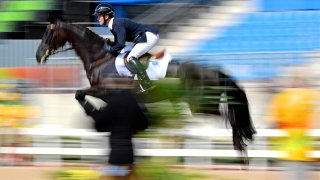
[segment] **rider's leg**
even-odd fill
[[[140,58],[142,55],[146,53],[153,48],[158,41],[159,40],[159,36],[150,32],[146,32],[146,34],[147,42],[142,42],[135,44],[128,55],[128,58],[132,56],[137,57],[135,58]]]
[[[141,86],[142,90],[143,91],[148,89],[152,87],[152,83],[147,74],[143,66],[140,61],[136,58],[132,56],[128,60],[128,64],[129,68],[128,68],[132,73],[137,74],[138,80]]]
[[[141,43],[137,43],[133,48],[129,54],[127,58],[128,59],[129,69],[132,73],[137,74],[139,82],[143,91],[148,89],[152,87],[152,83],[147,74],[145,70],[139,60],[138,61],[139,57],[146,53],[151,49],[153,48],[153,47],[157,42],[159,38],[157,37],[159,36],[149,32],[146,32],[147,40],[147,42]]]

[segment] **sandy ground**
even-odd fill
[[[224,171],[218,170],[220,171],[209,171],[211,172],[206,171],[207,175],[208,173],[212,179],[217,180],[282,180],[286,179],[287,175],[286,173],[278,171]],[[319,180],[320,178],[320,173],[318,172],[311,172],[312,174],[312,180]]]
[[[57,168],[45,167],[0,167],[0,179],[3,180],[49,180],[53,179],[50,177],[51,173]]]
[[[249,170],[245,171],[241,170],[196,170],[195,172],[208,175],[208,179],[215,180],[273,180],[283,180],[285,175],[287,175],[282,173],[284,172],[276,171],[254,170]],[[52,176],[50,176],[54,171],[59,168],[45,167],[0,167],[0,173],[1,177],[0,179],[5,180],[52,180]],[[311,172],[313,176],[312,180],[316,180],[320,179],[320,172]],[[195,170],[187,170],[189,173]],[[181,171],[187,171],[185,170],[178,170]],[[105,178],[107,180],[110,178]]]

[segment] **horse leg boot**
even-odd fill
[[[130,57],[128,61],[128,68],[133,74],[137,74],[138,80],[141,88],[141,92],[143,92],[152,88],[154,88],[153,87],[152,83],[147,74],[141,63],[138,59],[134,57]]]

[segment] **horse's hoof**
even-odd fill
[[[81,90],[77,90],[75,94],[75,99],[78,99],[76,100],[81,101],[85,99],[85,92]]]

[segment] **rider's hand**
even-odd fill
[[[85,96],[85,92],[81,90],[77,90],[75,94],[75,100],[76,98],[79,102],[80,101],[84,100]]]
[[[111,44],[112,43],[111,39],[107,38],[104,39],[104,40],[106,44]]]

